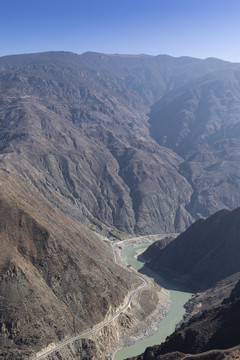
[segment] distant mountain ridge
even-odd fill
[[[49,200],[69,215],[77,219],[101,228],[106,227],[129,233],[156,233],[166,231],[182,231],[200,215],[206,215],[225,206],[232,208],[240,205],[240,199],[235,194],[238,189],[238,183],[232,179],[238,175],[238,166],[234,159],[230,158],[226,169],[231,169],[229,178],[225,181],[220,174],[222,170],[217,168],[214,174],[220,185],[213,187],[207,179],[208,190],[198,184],[190,162],[164,144],[159,144],[154,140],[161,129],[154,130],[154,121],[150,115],[151,132],[149,133],[148,114],[152,105],[162,98],[167,99],[171,92],[198,81],[201,77],[217,71],[236,68],[236,65],[216,59],[174,58],[166,55],[154,56],[141,55],[137,56],[99,54],[90,52],[80,55],[64,52],[50,52],[37,54],[19,55],[0,58],[0,138],[1,168],[18,175],[27,182],[32,184]],[[213,166],[216,162],[207,159],[219,156],[212,144],[207,144],[209,155],[205,162],[199,160],[201,167]],[[238,157],[238,142],[234,139],[224,140],[223,149],[233,149]],[[224,187],[229,195],[225,198],[217,194],[215,200],[211,200],[217,188],[221,192]],[[157,116],[158,104],[153,113]]]
[[[199,215],[206,217],[218,210],[225,207],[233,209],[239,206],[239,177],[240,171],[239,167],[240,145],[240,120],[239,116],[240,104],[239,100],[240,92],[240,68],[238,64],[227,69],[210,73],[202,78],[189,83],[162,99],[159,103],[154,105],[150,118],[150,132],[158,143],[172,149],[185,159],[178,170],[188,181],[192,185],[193,191],[190,202],[186,207],[195,219]]]

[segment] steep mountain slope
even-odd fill
[[[156,128],[156,134],[149,134],[148,112],[153,104],[171,91],[178,95],[178,89],[184,85],[186,90],[191,86],[203,86],[205,80],[195,80],[204,75],[211,85],[221,80],[222,70],[235,66],[216,59],[201,60],[188,58],[175,59],[168,56],[129,56],[88,53],[82,55],[60,52],[51,52],[0,58],[0,238],[1,242],[0,265],[0,297],[1,321],[0,338],[2,359],[26,359],[34,351],[84,330],[101,321],[121,304],[132,285],[132,276],[120,270],[112,263],[112,250],[76,220],[106,231],[113,228],[130,233],[153,233],[184,230],[199,213],[210,213],[228,200],[228,206],[239,205],[239,198],[232,193],[238,189],[238,139],[232,135],[225,138],[224,131],[214,140],[204,135],[207,157],[214,159],[209,170],[220,176],[223,164],[224,180],[220,179],[216,187],[211,186],[212,177],[206,180],[212,195],[216,189],[225,190],[225,200],[216,196],[214,201],[210,202],[204,191],[199,193],[206,201],[198,205],[196,193],[200,188],[196,179],[198,170],[190,172],[191,158],[170,143],[162,145],[156,136],[160,130]],[[235,100],[231,120],[237,135],[238,87],[236,71],[229,90],[229,99],[226,103],[226,112],[230,108],[231,102]],[[194,159],[199,158],[199,169],[205,169],[204,147],[195,148],[189,137],[189,154],[192,150]],[[127,316],[122,322],[126,328],[133,319]],[[97,345],[91,342],[82,344],[87,350],[89,343],[93,350]],[[157,299],[153,296],[148,308],[153,308]],[[106,332],[104,338],[114,339],[113,335]],[[205,75],[217,70],[221,70],[219,74]],[[226,90],[225,80],[220,94]],[[138,315],[144,317],[137,306]],[[225,132],[230,134],[231,127]]]
[[[151,133],[158,143],[174,150],[185,159],[180,168],[180,172],[192,186],[193,192],[190,203],[186,207],[194,218],[201,216],[205,217],[222,208],[226,207],[233,209],[239,206],[240,198],[239,199],[240,170],[239,166],[240,146],[239,134],[240,128],[240,120],[239,116],[240,106],[240,75],[239,66],[235,65],[230,69],[209,74],[195,81],[168,95],[153,107],[150,117]]]
[[[240,207],[232,211],[223,210],[216,213],[205,220],[201,219],[197,221],[168,245],[162,249],[155,244],[151,245],[147,252],[148,260],[146,265],[161,273],[175,278],[184,282],[189,286],[199,290],[205,289],[214,285],[219,281],[239,272],[240,268],[239,258],[240,254]],[[151,259],[151,253],[153,253],[153,259]]]
[[[31,355],[53,342],[57,343],[64,338],[83,332],[103,320],[123,303],[132,285],[132,281],[136,282],[132,275],[122,269],[119,274],[119,267],[113,263],[112,249],[83,226],[60,212],[35,191],[33,187],[28,186],[11,175],[0,172],[0,239],[1,243],[0,262],[0,311],[1,315],[0,342],[1,346],[0,359],[26,359]]]
[[[160,146],[149,136],[147,114],[151,105],[167,92],[211,71],[228,67],[229,63],[213,59],[202,60],[187,58],[176,59],[166,56],[119,56],[90,53],[79,55],[68,53],[44,53],[0,58],[0,136],[1,168],[20,176],[41,191],[45,197],[69,215],[83,221],[89,221],[99,226],[114,226],[125,232],[150,233],[185,229],[193,220],[186,207],[190,202],[193,190],[191,185],[178,170],[184,159],[165,147]]]
[[[240,303],[239,299],[240,295],[238,282],[229,298],[220,306],[204,312],[199,316],[193,319],[187,324],[176,330],[162,345],[149,348],[141,355],[131,360],[161,360],[166,359],[209,359],[213,360],[220,359],[235,359],[239,358],[240,350],[239,326],[240,308]],[[198,354],[193,356],[189,354]],[[230,349],[225,351],[222,349]]]

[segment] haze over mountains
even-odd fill
[[[125,232],[152,233],[183,230],[200,215],[206,216],[223,207],[235,208],[240,202],[238,194],[239,165],[237,158],[239,153],[238,126],[238,66],[216,59],[173,58],[168,56],[130,56],[87,53],[80,56],[72,53],[49,53],[4,57],[0,59],[0,84],[1,168],[21,177],[25,182],[33,184],[45,197],[69,215],[82,221],[92,222],[99,227],[106,225]],[[194,120],[198,125],[193,127]]]
[[[229,69],[215,72],[207,75],[202,78],[187,85],[168,96],[155,105],[150,116],[151,134],[161,144],[170,148],[184,158],[184,162],[180,165],[180,172],[192,186],[193,191],[190,202],[187,206],[188,211],[195,217],[199,214],[203,216],[208,216],[213,212],[225,207],[233,209],[239,205],[239,193],[238,188],[240,179],[239,162],[240,127],[239,118],[240,75],[239,68],[233,66]]]

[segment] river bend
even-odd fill
[[[192,296],[192,294],[181,289],[164,278],[160,276],[144,266],[144,263],[135,259],[133,257],[137,249],[145,248],[150,244],[142,244],[135,246],[129,247],[125,247],[122,251],[122,257],[126,263],[130,265],[140,272],[142,272],[144,267],[144,275],[147,275],[149,278],[170,291],[171,301],[171,308],[169,312],[165,318],[159,322],[159,326],[157,331],[154,335],[150,336],[135,344],[122,349],[115,355],[114,360],[123,360],[130,357],[138,355],[144,352],[147,347],[162,343],[170,334],[174,332],[176,326],[182,319],[185,313],[184,305]]]

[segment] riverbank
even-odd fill
[[[137,250],[136,251],[133,257],[135,260],[139,260],[140,262],[144,262],[144,260],[142,256],[141,255],[146,249],[148,247],[145,247]]]
[[[192,294],[175,290],[173,291],[174,285],[169,283],[164,279],[160,277],[149,269],[144,268],[144,274],[153,280],[158,284],[163,286],[168,289],[171,295],[171,300],[166,305],[166,309],[171,304],[171,309],[166,313],[164,317],[154,319],[155,321],[150,326],[147,331],[134,339],[138,341],[140,336],[142,341],[139,341],[135,344],[122,349],[115,355],[114,360],[122,360],[129,357],[138,355],[144,351],[149,346],[161,343],[169,335],[175,330],[175,326],[181,321],[185,313],[184,304],[191,298]],[[132,239],[131,244],[121,244],[122,258],[124,262],[131,265],[135,269],[141,272],[144,265],[144,263],[139,261],[137,258],[149,244],[151,240],[146,243],[146,239],[142,240],[142,242],[137,241],[138,245],[134,244]]]

